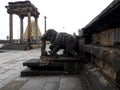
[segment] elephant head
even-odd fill
[[[51,41],[49,42],[53,43],[54,42],[58,33],[58,32],[53,29],[48,29],[46,33],[42,35],[44,36],[41,37],[41,40]]]

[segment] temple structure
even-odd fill
[[[32,43],[35,43],[37,41],[35,40],[40,40],[40,39],[42,35],[41,31],[40,30],[39,25],[37,29],[38,29],[37,31],[37,35],[36,36],[36,32],[35,28],[36,30],[35,25],[35,20],[32,20],[31,23],[31,27],[30,25],[31,29],[31,35]],[[28,36],[29,24],[26,28],[26,29],[23,35],[23,42],[27,42],[28,38]]]
[[[23,40],[23,21],[24,17],[28,17],[28,31],[27,35],[28,33],[27,37],[28,35],[27,42],[30,43],[32,42],[32,37],[31,32],[32,30],[30,22],[31,24],[31,17],[32,15],[35,19],[35,37],[36,35],[35,39],[36,37],[36,42],[38,42],[38,32],[37,34],[38,30],[37,32],[38,28],[38,18],[40,13],[39,13],[37,8],[29,1],[18,1],[16,2],[9,2],[7,7],[6,5],[7,11],[7,12],[9,15],[9,38],[10,36],[9,42],[12,43],[13,43],[13,14],[15,14],[19,16],[20,18],[20,41],[22,44]]]

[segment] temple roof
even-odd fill
[[[120,0],[115,0],[106,8],[97,16],[87,25],[84,27],[84,34],[90,34],[94,33],[99,32],[106,29],[106,28],[110,28],[119,27],[120,25]]]
[[[11,2],[7,3],[10,5],[4,7],[8,8],[7,9],[7,12],[10,14],[15,14],[19,16],[24,16],[22,17],[27,16],[28,11],[29,12],[31,13],[31,16],[38,17],[39,17],[39,14],[41,13],[39,13],[37,8],[29,1],[18,1],[16,2]]]

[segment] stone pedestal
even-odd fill
[[[21,72],[21,76],[32,76],[47,75],[56,75],[71,74],[79,74],[80,70],[79,66],[83,64],[80,64],[82,59],[80,58],[65,57],[51,58],[48,57],[47,59],[49,62],[49,64],[44,63],[40,62],[40,59],[31,59],[24,62],[23,61],[23,66],[25,66],[29,67]]]
[[[59,75],[63,74],[61,75],[65,74],[63,70],[63,66],[60,64],[51,64],[47,65],[42,63],[40,63],[40,59],[32,59],[30,60],[29,60],[23,63],[23,66],[27,66],[29,68],[27,68],[21,72],[21,76],[23,77],[24,76],[33,76],[48,75]]]

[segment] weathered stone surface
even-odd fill
[[[84,75],[85,75],[87,80],[88,80],[89,85],[91,89],[92,90],[119,90],[119,88],[117,87],[113,87],[115,86],[114,82],[113,84],[111,80],[109,80],[109,81],[105,79],[105,76],[104,78],[102,74],[98,72],[98,68],[97,67],[92,65],[93,64],[87,64],[85,67],[85,71]]]
[[[26,51],[7,51],[3,53],[0,53],[0,58],[1,56],[0,61],[0,88],[1,88],[6,85],[6,84],[10,82],[19,76],[20,76],[20,72],[26,67],[23,67],[22,62],[35,57],[39,57],[40,51],[39,49],[34,49],[36,50]]]
[[[80,76],[62,76],[60,79],[60,83],[59,90],[83,90],[83,87],[81,85]]]
[[[46,80],[45,86],[41,89],[44,90],[59,90],[59,86],[60,82],[59,84],[60,78],[61,77],[55,76],[51,77],[48,77],[47,82]]]
[[[26,81],[12,81],[10,82],[2,88],[0,90],[18,90],[24,85]]]
[[[86,88],[87,86],[87,84],[82,82],[87,78],[83,78],[82,77],[80,73],[80,75],[70,75],[72,76],[65,75],[43,76],[29,77],[20,77],[20,72],[26,68],[27,67],[23,67],[22,63],[25,61],[30,60],[30,59],[38,57],[38,60],[40,55],[40,50],[38,49],[34,49],[36,50],[26,51],[12,51],[1,53],[0,54],[1,59],[0,64],[0,72],[1,70],[0,79],[0,90],[89,90],[91,89],[87,89],[83,88],[83,84]],[[50,71],[49,75],[51,73]],[[81,81],[81,77],[82,79],[82,81]]]
[[[41,89],[45,86],[46,80],[47,82],[48,77],[47,77],[41,76],[43,77],[31,77],[28,82],[23,85],[20,90],[43,90]]]

